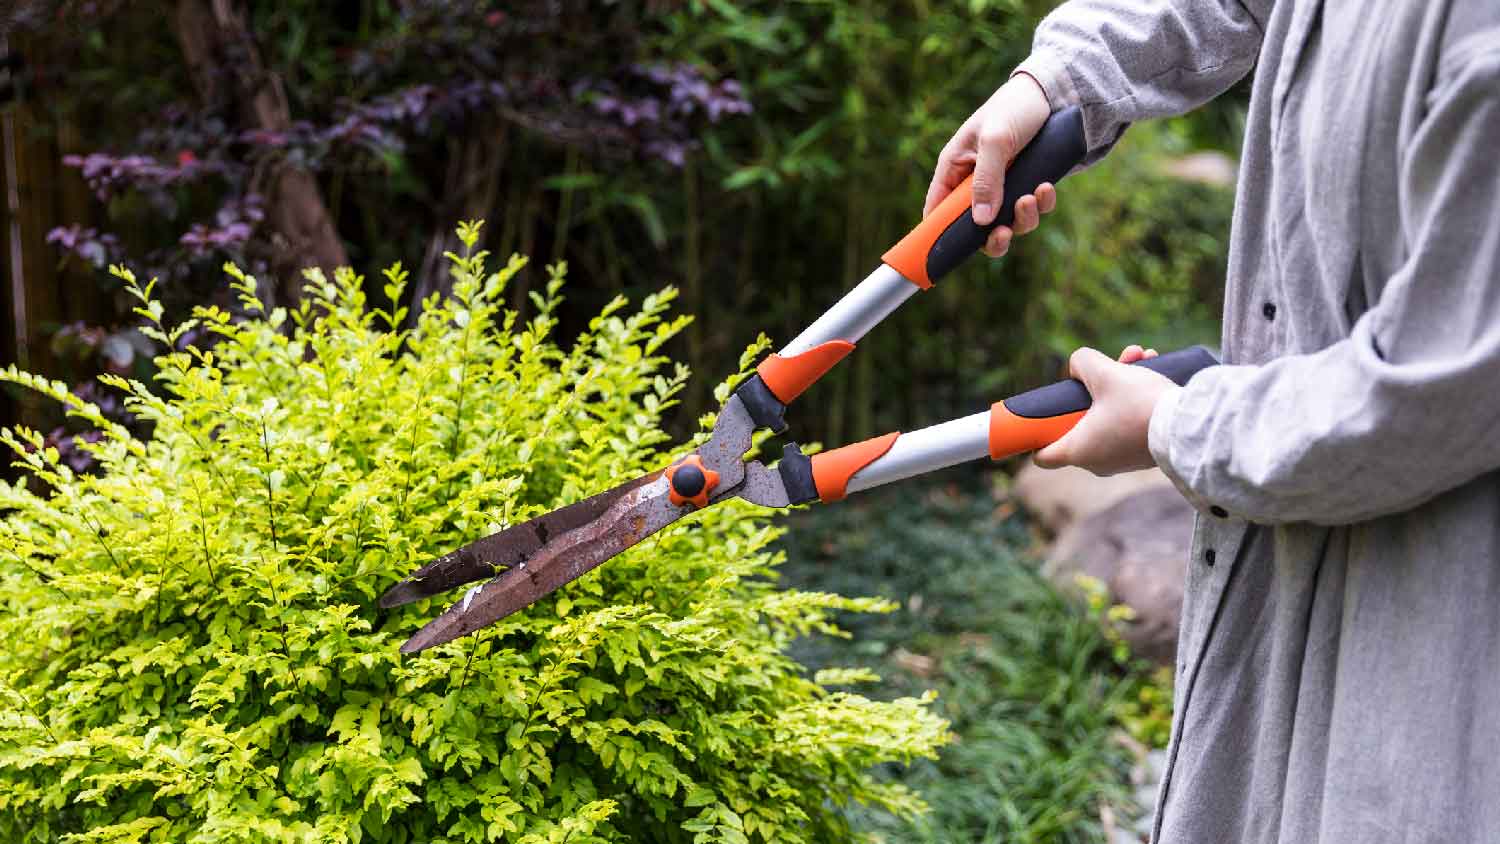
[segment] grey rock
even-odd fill
[[[1134,797],[1136,804],[1142,808],[1148,819],[1154,805],[1159,788],[1159,784],[1154,783],[1138,787],[1134,793]]]
[[[1149,782],[1160,783],[1165,774],[1168,756],[1166,749],[1153,749],[1147,753],[1146,762]]]
[[[1135,836],[1140,842],[1149,842],[1154,822],[1154,816],[1149,807],[1146,812],[1141,817],[1137,819],[1133,825],[1131,834]]]
[[[1215,152],[1199,152],[1175,158],[1165,163],[1162,168],[1165,173],[1177,179],[1220,187],[1232,187],[1237,179],[1238,162],[1226,154]]]
[[[1058,539],[1044,567],[1044,574],[1062,588],[1076,588],[1078,575],[1086,575],[1106,585],[1112,601],[1131,607],[1136,618],[1123,624],[1122,633],[1138,655],[1161,664],[1173,663],[1182,601],[1185,568],[1190,548],[1193,519],[1192,507],[1169,485],[1145,487],[1121,498],[1107,508],[1090,515],[1069,527]]]
[[[1239,162],[1223,153],[1192,153],[1185,156],[1180,156],[1165,163],[1161,169],[1173,178],[1180,178],[1185,181],[1196,181],[1200,184],[1211,184],[1215,187],[1233,187],[1239,174]]]
[[[1171,488],[1171,483],[1160,470],[1152,469],[1101,477],[1079,468],[1042,469],[1033,463],[1026,463],[1014,478],[1011,491],[1028,512],[1053,536],[1061,535],[1072,525],[1108,508],[1123,498],[1146,489]]]

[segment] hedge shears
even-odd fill
[[[989,410],[908,433],[895,432],[810,456],[790,442],[775,465],[744,459],[758,428],[783,433],[787,406],[854,349],[856,342],[919,290],[926,289],[981,248],[993,227],[1011,223],[1016,201],[1045,182],[1057,182],[1083,160],[1086,151],[1081,112],[1072,107],[1053,114],[1008,169],[998,218],[988,226],[976,225],[971,215],[972,177],[967,179],[888,252],[875,270],[791,342],[759,364],[754,374],[739,384],[721,408],[708,441],[665,468],[471,543],[426,564],[381,596],[381,607],[399,606],[476,582],[461,598],[402,645],[403,653],[414,653],[472,633],[526,607],[685,516],[733,497],[775,509],[814,501],[834,502],[846,495],[987,456],[998,459],[1047,446],[1071,429],[1089,408],[1092,400],[1080,381],[1065,380],[996,402]],[[1180,384],[1217,361],[1202,347],[1192,347],[1139,362]]]

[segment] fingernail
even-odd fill
[[[976,203],[973,209],[973,214],[975,221],[981,224],[986,223],[994,217],[995,211],[995,206],[987,202]]]

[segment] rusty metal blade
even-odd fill
[[[384,593],[378,601],[381,607],[395,607],[448,591],[460,585],[492,577],[527,560],[551,539],[594,521],[624,495],[661,477],[659,470],[591,497],[548,513],[475,541],[430,562]]]
[[[620,496],[595,520],[555,536],[517,564],[486,583],[471,588],[462,599],[416,633],[401,648],[402,653],[414,653],[474,632],[531,604],[577,578],[693,510],[690,505],[675,506],[670,503],[668,480],[657,476],[647,484],[637,485]]]

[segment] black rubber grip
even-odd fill
[[[1075,379],[1069,379],[1034,389],[1004,400],[1003,405],[1015,416],[1029,418],[1047,418],[1087,410],[1091,405],[1091,397],[1081,382]],[[1184,385],[1198,372],[1220,362],[1203,346],[1194,346],[1140,361],[1135,364],[1160,373],[1179,385]]]
[[[777,467],[788,495],[790,504],[798,504],[817,500],[819,496],[813,474],[811,458],[803,454],[798,443],[787,443],[784,447],[783,456]]]
[[[735,388],[735,392],[741,399],[757,428],[764,428],[780,434],[788,428],[785,418],[786,404],[780,401],[770,390],[759,374],[753,374]]]
[[[1053,114],[1007,169],[1004,182],[1004,195],[994,221],[984,226],[975,225],[971,208],[966,210],[948,226],[933,244],[928,254],[926,267],[929,280],[934,283],[981,249],[993,229],[1001,225],[1010,225],[1013,220],[1015,203],[1023,196],[1034,193],[1042,183],[1058,181],[1084,160],[1087,151],[1081,110],[1074,105]]]

